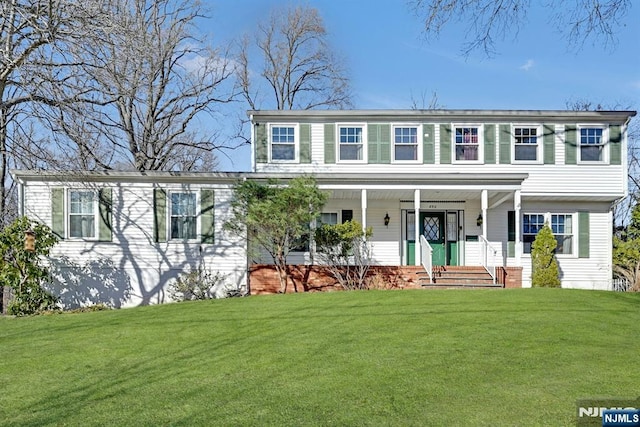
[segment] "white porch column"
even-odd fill
[[[514,200],[515,222],[515,254],[516,266],[521,266],[521,256],[522,252],[521,241],[521,190],[516,190],[514,194]]]
[[[362,219],[362,223],[363,231],[366,230],[367,224],[367,190],[362,188],[361,193],[361,199]]]
[[[415,234],[414,240],[415,242],[415,254],[414,265],[418,266],[421,265],[421,255],[420,232],[420,207],[421,191],[417,188],[414,192],[414,220],[415,228],[414,226]]]
[[[483,220],[482,223],[482,235],[486,240],[487,238],[487,230],[488,226],[487,225],[488,221],[487,220],[488,198],[488,191],[486,190],[482,190],[481,195],[481,211]]]

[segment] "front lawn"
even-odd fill
[[[640,393],[640,371],[637,367],[640,350],[640,294],[548,289],[507,290],[377,291],[277,295],[164,305],[112,311],[19,318],[0,318],[0,425],[67,425],[185,425],[258,426],[307,425],[575,425],[576,400],[595,397],[636,398]]]

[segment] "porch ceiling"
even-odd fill
[[[420,196],[422,201],[435,201],[474,200],[479,200],[481,196],[480,191],[452,190],[421,190]],[[389,189],[369,189],[367,192],[367,199],[388,200],[403,200],[412,201],[414,198],[414,191],[409,189],[387,190]],[[330,190],[331,198],[344,200],[345,199],[351,200],[355,199],[359,200],[361,197],[361,190],[355,190],[336,189]]]

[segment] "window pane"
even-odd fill
[[[362,145],[340,145],[340,160],[362,160]]]
[[[196,213],[197,209],[196,204],[196,193],[171,193],[171,213],[170,234],[171,238],[180,239],[196,239]]]
[[[456,156],[456,160],[478,160],[478,127],[456,127],[455,130]]]
[[[417,146],[408,145],[404,146],[400,145],[395,147],[395,160],[417,160]]]
[[[515,160],[526,160],[535,161],[537,158],[537,146],[533,145],[515,145]]]
[[[95,217],[92,215],[71,215],[69,218],[69,233],[70,237],[77,238],[95,238]]]
[[[93,210],[94,198],[94,192],[90,191],[70,191],[70,213],[75,214],[93,214],[94,208]]]
[[[583,146],[580,148],[581,156],[582,161],[602,161],[602,146],[596,145],[594,146]]]
[[[295,145],[281,144],[273,144],[272,147],[272,160],[295,160]]]
[[[456,160],[478,160],[478,146],[461,145],[456,147]]]
[[[362,142],[362,127],[340,127],[340,143],[351,143],[358,144]]]
[[[329,213],[321,213],[320,219],[320,223],[323,224],[335,225],[338,223],[337,214],[336,212],[331,212]]]

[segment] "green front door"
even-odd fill
[[[444,212],[421,212],[420,214],[421,234],[425,236],[432,249],[432,265],[437,266],[446,265],[445,231],[444,222],[445,217]]]

